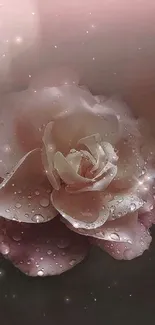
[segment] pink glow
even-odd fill
[[[96,93],[117,93],[123,95],[135,109],[139,112],[147,106],[147,112],[152,117],[155,100],[154,95],[155,77],[155,31],[154,27],[155,15],[155,4],[154,0],[104,0],[65,0],[51,1],[36,0],[14,1],[14,5],[12,8],[12,0],[3,0],[0,6],[0,86],[2,90],[12,87],[20,88],[25,85],[40,71],[45,69],[50,70],[52,75],[53,68],[55,77],[52,77],[52,83],[59,83],[59,79],[67,80],[76,79],[85,84]],[[63,72],[61,77],[61,67]],[[57,76],[57,67],[59,71]]]

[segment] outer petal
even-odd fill
[[[97,96],[96,99],[101,106],[109,111],[109,113],[116,115],[119,120],[120,124],[120,135],[121,137],[128,136],[129,133],[139,137],[140,136],[140,132],[139,128],[138,121],[133,115],[132,112],[124,101],[118,99],[114,97],[110,98],[108,98],[101,96]]]
[[[0,215],[5,218],[29,223],[36,223],[45,222],[53,218],[57,213],[53,207],[50,201],[50,194],[52,189],[46,177],[41,161],[41,151],[36,149],[26,155],[18,164],[14,169],[10,175],[0,184]]]
[[[61,152],[66,156],[72,148],[76,148],[78,141],[83,138],[99,133],[104,141],[109,142],[112,144],[117,142],[119,135],[119,125],[117,117],[110,115],[106,112],[102,111],[99,115],[95,110],[91,111],[92,105],[87,106],[86,101],[80,103],[75,101],[75,109],[72,114],[64,115],[60,118],[56,120],[53,124],[51,135],[51,144],[55,146],[57,150]]]
[[[116,147],[118,156],[119,158],[117,164],[118,170],[117,177],[114,179],[116,180],[115,185],[118,189],[121,188],[127,188],[133,186],[133,184],[137,182],[138,178],[142,175],[143,168],[145,167],[145,162],[142,156],[141,157],[140,147],[140,143],[138,143],[137,139],[129,135],[128,140],[124,139],[121,140]]]
[[[74,227],[68,227],[71,229],[82,235],[89,236],[96,238],[101,239],[105,241],[106,240],[113,242],[124,242],[131,243],[134,241],[135,235],[135,231],[137,224],[138,217],[138,213],[136,211],[135,213],[129,214],[124,217],[118,219],[113,221],[108,221],[102,226],[96,229],[90,230],[78,229],[74,229]]]
[[[137,194],[133,192],[124,192],[126,193],[121,193],[114,196],[112,200],[107,203],[107,207],[110,211],[109,219],[113,220],[114,219],[119,218],[129,213],[136,211],[144,205],[144,201],[140,198],[139,198]]]
[[[39,225],[18,223],[14,221],[7,221],[2,218],[0,220],[0,252],[7,258],[11,260],[16,267],[17,267],[23,272],[31,276],[43,276],[60,274],[70,269],[78,263],[81,262],[86,255],[89,247],[87,240],[82,236],[77,235],[72,232],[56,218],[48,223]]]
[[[155,208],[149,212],[142,213],[144,214],[139,213],[139,218],[140,222],[144,224],[144,226],[148,229],[153,225],[151,224],[155,224]]]
[[[127,118],[132,118],[133,116],[131,111],[124,101],[118,99],[113,97],[109,98],[108,98],[104,96],[96,96],[96,99],[100,105],[101,103],[103,107],[105,107],[114,114],[115,114],[122,120],[123,120]]]
[[[59,176],[57,172],[54,168],[54,161],[53,163],[54,155],[56,150],[55,145],[54,146],[50,140],[51,136],[51,132],[53,124],[53,122],[50,122],[46,125],[43,138],[42,159],[43,164],[46,171],[46,174],[50,182],[54,189],[59,190],[60,186],[60,180]]]
[[[97,240],[93,243],[99,246],[99,247],[107,252],[113,257],[116,259],[120,260],[122,259],[126,260],[130,260],[135,258],[143,254],[143,252],[149,248],[152,239],[149,233],[146,229],[142,223],[141,225],[138,221],[136,228],[135,226],[135,235],[132,244],[128,243],[112,243],[108,241],[101,240]]]
[[[105,208],[102,196],[98,193],[94,192],[86,192],[84,196],[83,193],[74,194],[70,194],[66,192],[64,187],[60,187],[62,188],[58,191],[54,190],[51,195],[51,199],[54,206],[65,219],[73,225],[73,227],[77,228],[92,229],[97,228],[104,224],[107,219],[109,215],[108,210]]]
[[[67,86],[56,87],[39,90],[29,90],[14,94],[8,95],[1,97],[0,106],[1,119],[0,130],[0,175],[1,177],[5,176],[7,172],[10,172],[13,167],[25,153],[33,149],[42,145],[42,139],[45,127],[48,122],[63,115],[67,115],[81,107],[81,98],[85,98],[86,102],[93,106],[96,102],[92,95],[88,92],[75,86]],[[64,128],[63,126],[62,131],[63,133]],[[63,137],[66,132],[65,130]]]

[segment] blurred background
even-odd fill
[[[10,89],[24,89],[39,74],[45,74],[48,70],[48,84],[62,83],[74,79],[79,82],[86,85],[91,89],[93,93],[117,94],[124,97],[131,107],[140,114],[144,114],[151,117],[151,122],[154,112],[155,60],[155,4],[154,0],[104,0],[73,0],[59,0],[53,3],[49,0],[44,1],[40,0],[27,0],[23,3],[19,0],[14,0],[14,6],[12,6],[12,0],[4,0],[0,6],[0,87],[2,91]]]

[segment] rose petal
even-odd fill
[[[78,141],[78,145],[83,145],[87,147],[94,158],[96,159],[96,163],[92,170],[97,170],[101,165],[101,169],[104,163],[105,166],[106,160],[106,156],[104,151],[101,145],[101,138],[99,134],[95,134],[82,138]]]
[[[151,224],[155,224],[155,208],[153,209],[149,212],[141,213],[139,213],[139,218],[140,222],[144,224],[144,226],[148,229],[153,225]]]
[[[142,213],[144,214],[139,214],[139,219],[142,224],[148,229],[151,228],[152,224],[155,223],[155,214],[151,212],[149,213],[144,213],[146,214]]]
[[[79,185],[79,184],[82,185],[92,181],[91,179],[87,178],[84,177],[78,174],[74,168],[63,155],[61,152],[57,152],[54,157],[54,167],[58,173],[61,179],[68,185],[76,184]]]
[[[118,157],[113,147],[110,143],[106,142],[102,142],[102,147],[104,151],[109,162],[116,162],[118,159]]]
[[[92,107],[96,104],[89,103],[90,101],[83,100],[84,96],[82,92],[85,90],[79,89],[77,95],[74,99],[74,109],[73,114],[65,115],[61,118],[55,121],[53,125],[52,132],[52,143],[54,144],[58,151],[62,152],[66,156],[72,148],[76,148],[76,145],[80,139],[95,134],[99,133],[104,141],[112,143],[116,143],[119,135],[119,127],[118,120],[115,115],[114,117],[103,111],[102,114],[97,114],[96,110],[92,110]],[[69,106],[72,106],[72,101],[70,101]],[[85,93],[89,94],[86,90]],[[84,122],[87,121],[87,123]]]
[[[78,141],[78,145],[83,145],[87,147],[94,158],[95,158],[96,162],[92,169],[92,172],[96,171],[96,177],[99,177],[99,173],[102,172],[103,168],[107,165],[107,162],[113,162],[118,160],[118,158],[111,144],[107,142],[102,142],[101,136],[98,134],[93,134],[93,135],[83,138]]]
[[[71,226],[67,224],[68,227],[72,230],[82,235],[89,236],[96,238],[101,239],[105,241],[106,240],[113,242],[124,242],[131,243],[134,241],[135,235],[135,231],[137,224],[138,214],[136,211],[135,213],[131,213],[127,215],[124,217],[117,219],[113,221],[106,221],[106,223],[102,226],[96,229],[89,230],[81,229],[75,229]]]
[[[45,222],[55,217],[57,213],[50,202],[50,194],[52,189],[46,177],[41,161],[41,151],[36,149],[27,154],[18,164],[14,169],[10,175],[0,184],[0,215],[5,218],[30,223],[34,223]]]
[[[103,112],[112,116],[116,116],[119,121],[120,130],[120,137],[128,136],[130,134],[129,133],[139,137],[140,136],[140,132],[138,122],[134,117],[131,111],[124,101],[116,99],[117,98],[107,98],[101,95],[102,96],[95,96],[95,100],[96,99],[98,104],[95,108],[97,113],[99,114]]]
[[[4,96],[1,100],[0,108],[1,112],[0,144],[0,176],[5,177],[6,173],[11,171],[13,167],[25,153],[37,147],[42,145],[42,141],[43,131],[45,126],[55,115],[59,114],[61,110],[57,103],[53,103],[56,96],[52,89],[44,89],[44,90],[35,92],[30,90],[11,95]]]
[[[141,146],[141,154],[145,162],[146,166],[150,167],[151,166],[155,166],[155,145],[154,136],[153,138],[150,134],[146,134],[146,136],[144,131],[143,138],[143,142]]]
[[[58,191],[54,190],[51,195],[51,199],[54,206],[65,219],[70,222],[73,226],[77,228],[92,229],[99,227],[104,224],[107,219],[109,215],[108,211],[104,206],[103,198],[98,193],[94,192],[86,192],[84,196],[83,193],[74,194],[70,194],[66,192],[64,187],[60,187],[62,188]]]
[[[95,240],[94,243],[95,244],[108,253],[113,257],[116,259],[120,260],[124,259],[125,260],[130,260],[142,255],[145,250],[149,249],[150,244],[152,239],[149,233],[144,226],[138,222],[136,227],[135,228],[135,235],[132,244],[128,243],[113,243],[108,241],[100,240]]]
[[[92,95],[87,90],[87,92],[75,86],[69,86],[65,85],[58,88],[56,87],[39,90],[29,90],[9,95],[8,94],[1,97],[0,108],[1,113],[0,136],[0,176],[5,178],[6,173],[10,172],[14,165],[21,159],[24,154],[33,149],[42,145],[42,138],[46,124],[60,116],[65,114],[69,114],[80,107],[81,107],[81,97],[85,98],[85,101],[89,102],[90,105],[94,105],[96,102]],[[64,134],[67,133],[65,129]],[[62,133],[64,129],[62,128]],[[71,128],[70,122],[69,124]],[[58,138],[59,140],[59,133]]]
[[[93,183],[88,186],[86,186],[82,188],[78,189],[71,186],[67,186],[65,190],[69,193],[80,193],[90,191],[105,191],[116,175],[117,173],[117,166],[114,165],[110,163],[107,163],[107,164],[100,173],[100,175],[98,175],[90,181]]]
[[[43,164],[46,171],[46,174],[50,182],[54,189],[59,190],[60,186],[60,179],[58,174],[54,168],[53,160],[54,158],[54,154],[56,149],[54,145],[52,144],[51,139],[51,132],[53,124],[53,122],[49,122],[46,126],[45,128],[44,135],[42,140],[43,140],[42,159]]]
[[[124,119],[128,117],[128,118],[132,118],[133,116],[131,111],[125,102],[121,100],[119,100],[113,97],[112,98],[108,98],[104,96],[100,95],[102,96],[97,96],[96,98],[99,104],[102,104],[104,108],[105,107],[110,111],[114,113],[120,118],[124,120]]]
[[[112,145],[116,143],[120,137],[120,132],[119,121],[117,117],[114,113],[113,111],[110,111],[105,107],[101,105],[97,104],[93,105],[95,106],[90,106],[89,104],[84,101],[86,100],[81,99],[81,101],[82,103],[89,113],[92,113],[93,116],[97,116],[100,120],[100,122],[98,126],[98,129],[96,128],[93,129],[92,132],[86,134],[81,137],[86,137],[86,136],[99,133],[103,140],[104,141],[106,141],[112,144]],[[103,124],[104,122],[104,126]]]
[[[154,198],[152,194],[147,192],[146,195],[144,195],[142,196],[144,200],[144,204],[142,208],[140,208],[139,213],[141,214],[145,213],[145,214],[151,211],[152,210],[153,210],[155,203],[155,202]]]
[[[138,178],[142,175],[143,167],[144,169],[145,163],[143,157],[141,156],[140,149],[140,143],[139,145],[135,138],[131,139],[130,140],[130,136],[129,139],[120,141],[116,147],[117,151],[117,154],[119,158],[117,162],[118,171],[115,180],[115,186],[118,188],[127,188],[132,186],[136,183]]]
[[[0,251],[4,256],[12,261],[15,266],[25,273],[31,276],[43,276],[60,274],[70,269],[84,259],[88,251],[88,243],[83,236],[79,236],[70,231],[65,225],[60,222],[58,217],[48,223],[39,225],[18,223],[14,221],[5,221],[2,217],[0,220]]]
[[[82,158],[82,156],[81,152],[79,152],[73,149],[66,157],[66,159],[71,166],[73,167],[76,173],[79,171],[80,166]]]
[[[135,211],[142,207],[144,205],[144,201],[140,198],[133,192],[127,192],[116,195],[115,195],[113,199],[107,203],[107,208],[108,208],[110,213],[109,217],[111,220],[122,217],[123,216],[127,214]]]
[[[140,135],[140,133],[137,119],[133,116],[132,112],[124,101],[120,100],[117,99],[113,97],[103,101],[101,100],[102,105],[104,106],[110,111],[114,112],[119,120],[120,124],[121,136],[127,136],[127,138],[129,134],[132,134],[139,137]]]

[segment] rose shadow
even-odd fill
[[[155,257],[154,253],[155,245],[155,241],[153,241],[150,250],[144,253],[141,257],[131,261],[116,261],[98,248],[93,247],[88,257],[84,262],[73,269],[59,276],[43,278],[35,278],[27,277],[18,270],[13,267],[11,263],[1,258],[0,264],[2,272],[0,276],[0,283],[1,287],[0,294],[0,301],[1,309],[0,314],[2,323],[9,325],[16,324],[36,324],[40,325],[45,324],[75,324],[102,324],[106,321],[106,325],[118,324],[144,324],[149,320],[149,324],[154,324],[155,278]],[[153,229],[153,234],[155,237],[155,229]]]

